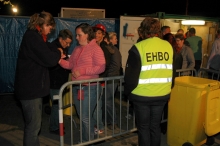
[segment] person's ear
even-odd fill
[[[58,39],[60,43],[62,40],[62,38],[60,37]]]

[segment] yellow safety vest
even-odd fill
[[[152,37],[154,38],[149,38],[140,42],[135,44],[136,47],[139,52],[141,60],[141,65],[142,63],[139,79],[138,86],[132,91],[132,95],[133,94],[141,96],[148,96],[152,97],[159,96],[163,96],[168,94],[172,91],[171,90],[173,67],[172,62],[173,64],[173,49],[169,42],[163,40],[157,37]]]

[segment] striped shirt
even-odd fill
[[[70,60],[65,60],[61,59],[60,64],[63,68],[68,69],[69,69],[73,72],[78,70],[80,72],[80,76],[77,79],[72,76],[72,80],[82,80],[87,79],[98,78],[100,73],[104,72],[105,68],[105,61],[104,54],[102,50],[98,44],[97,44],[95,39],[91,40],[86,46],[77,46],[73,51],[69,59]]]

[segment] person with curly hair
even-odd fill
[[[158,37],[160,33],[160,22],[156,19],[150,17],[146,17],[140,24],[140,32],[143,40],[133,45],[131,49],[129,50],[129,54],[126,65],[124,81],[124,93],[128,98],[129,100],[133,102],[136,122],[137,127],[138,131],[138,146],[160,146],[161,140],[161,131],[160,127],[161,119],[164,107],[170,97],[171,89],[174,84],[175,73],[175,69],[173,65],[174,55],[173,49],[169,42],[162,39]]]

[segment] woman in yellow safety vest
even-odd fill
[[[131,49],[129,50],[129,54],[125,70],[124,84],[125,94],[132,103],[133,101],[137,127],[138,131],[138,138],[139,146],[160,146],[160,136],[161,138],[160,127],[161,117],[163,112],[164,106],[170,97],[171,89],[174,83],[175,74],[175,70],[173,65],[173,61],[174,55],[173,49],[169,42],[163,40],[158,37],[158,34],[160,34],[160,22],[156,19],[150,17],[146,17],[140,24],[140,28],[143,40],[133,45]]]

